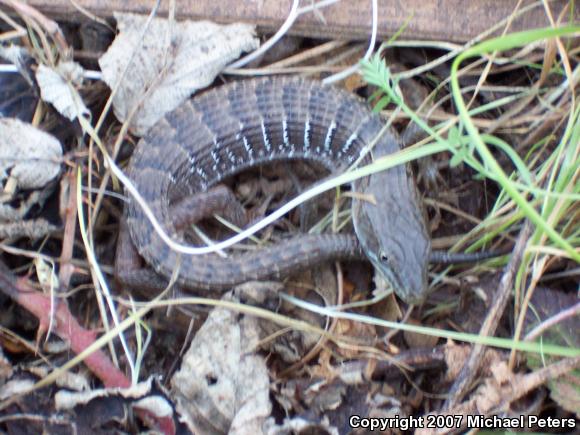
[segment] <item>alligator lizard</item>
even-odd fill
[[[259,164],[288,159],[305,159],[318,162],[334,173],[344,170],[362,155],[383,127],[383,121],[359,98],[345,91],[301,78],[273,77],[234,82],[211,90],[188,101],[160,120],[140,141],[130,161],[129,176],[164,228],[174,239],[181,240],[169,208],[184,197],[206,191],[227,177]],[[406,166],[399,166],[352,182],[352,191],[375,195],[376,203],[353,199],[352,214],[356,237],[342,234],[304,235],[247,254],[222,258],[216,255],[182,257],[178,282],[186,289],[224,290],[242,282],[286,275],[301,268],[332,259],[359,258],[362,251],[400,297],[411,302],[423,299],[427,289],[427,270],[430,252],[430,241],[414,181]],[[131,200],[126,210],[128,226],[133,243],[147,263],[163,276],[171,277],[179,255],[170,250],[157,234],[139,206]],[[381,136],[372,151],[373,158],[399,151],[401,145],[395,133],[388,131]],[[361,164],[368,163],[372,158],[367,154]]]

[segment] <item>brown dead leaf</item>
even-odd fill
[[[574,371],[548,383],[550,390],[550,394],[552,399],[565,409],[576,414],[576,418],[580,418],[580,375],[578,371]]]
[[[374,325],[366,324],[361,322],[344,319],[339,319],[336,325],[334,333],[339,336],[346,337],[355,338],[360,345],[373,345],[375,342],[377,337]],[[360,350],[357,346],[353,347],[342,347],[340,346],[336,349],[338,353],[346,358],[355,358],[360,355]]]

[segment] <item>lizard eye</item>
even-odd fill
[[[389,263],[389,258],[387,254],[383,251],[381,250],[379,253],[379,258],[381,262],[386,264]]]

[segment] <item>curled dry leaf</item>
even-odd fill
[[[86,404],[97,398],[105,398],[111,396],[118,396],[132,400],[140,400],[151,395],[153,379],[149,379],[141,382],[128,388],[108,388],[78,391],[60,390],[55,394],[54,401],[56,410],[70,410],[77,406]]]
[[[55,394],[54,405],[58,415],[75,415],[75,433],[111,433],[111,427],[117,427],[122,424],[132,427],[130,421],[136,416],[143,420],[145,424],[156,427],[158,433],[176,434],[173,419],[173,409],[160,382],[153,378],[149,379],[125,388],[113,387],[79,392],[62,389]],[[133,412],[128,412],[129,408]]]
[[[303,418],[298,417],[292,418],[285,418],[281,424],[277,424],[273,417],[266,422],[264,429],[264,434],[271,435],[302,434],[302,433],[309,434],[307,433],[321,434],[338,435],[340,433],[336,427],[331,426],[326,417],[319,422],[313,422]]]
[[[4,401],[18,395],[24,395],[31,392],[34,384],[34,380],[30,379],[14,379],[16,380],[11,380],[2,385],[0,389],[0,400]]]
[[[244,24],[218,25],[207,21],[195,22],[173,22],[166,19],[155,18],[143,33],[147,20],[146,16],[116,13],[115,17],[117,21],[119,32],[110,48],[99,60],[105,82],[114,90],[117,85],[120,75],[124,75],[113,99],[114,111],[118,119],[124,123],[134,110],[130,123],[130,128],[136,135],[142,135],[159,119],[167,112],[174,109],[195,91],[211,84],[217,74],[229,63],[242,53],[256,49],[260,43],[254,34],[254,26]]]
[[[88,391],[90,388],[90,383],[89,376],[85,372],[77,373],[70,372],[66,372],[57,378],[56,385],[61,388],[65,388],[71,391]],[[43,376],[47,376],[51,370],[47,370],[47,373]],[[62,350],[63,353],[66,350]]]
[[[43,201],[48,196],[46,192],[52,180],[56,178],[60,171],[62,156],[62,149],[59,141],[52,136],[36,128],[17,119],[9,118],[0,118],[0,181],[4,187],[0,203],[0,221],[13,221],[21,219],[32,205]],[[36,190],[45,192],[44,194],[32,195],[22,198],[14,204],[9,203],[19,191],[29,191]]]
[[[61,62],[55,70],[40,64],[36,73],[36,79],[41,92],[41,96],[44,101],[52,104],[60,114],[72,121],[80,117],[87,117],[91,114],[73,85],[77,85],[82,82],[83,74],[83,68],[78,64],[74,62]]]

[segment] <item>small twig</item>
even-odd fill
[[[521,231],[514,248],[513,254],[504,272],[495,295],[493,299],[494,303],[479,332],[479,336],[493,336],[509,299],[516,272],[521,262],[527,243],[532,231],[532,226],[527,220]],[[485,346],[476,343],[470,356],[450,390],[449,397],[443,407],[443,410],[448,410],[456,406],[462,399],[466,393],[480,369],[481,358],[485,350]]]
[[[73,250],[74,246],[77,221],[77,217],[76,198],[77,194],[76,189],[76,182],[73,169],[63,179],[61,183],[61,200],[67,200],[65,208],[61,213],[65,216],[62,216],[65,223],[63,237],[61,253],[59,260],[61,266],[59,272],[59,283],[64,289],[68,289],[71,277],[74,272],[75,267],[70,263],[73,256]],[[61,201],[61,205],[66,202]]]

